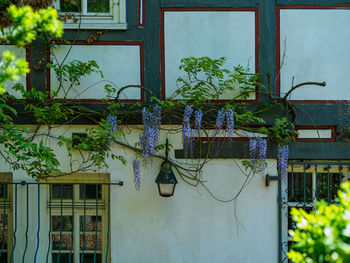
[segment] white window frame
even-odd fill
[[[87,0],[82,0],[82,12],[80,13],[60,12],[60,0],[54,0],[53,5],[59,12],[60,15],[74,15],[75,19],[67,19],[64,25],[64,29],[79,29],[77,28],[86,29],[114,29],[125,30],[127,29],[126,16],[126,0],[110,0],[110,13],[91,13],[87,14]]]

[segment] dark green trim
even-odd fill
[[[350,147],[349,142],[296,142],[290,145],[290,152],[289,159],[297,160],[341,160],[350,159]],[[208,158],[221,159],[248,159],[249,157],[248,150],[249,152],[249,142],[235,141],[233,142],[211,142]],[[197,159],[206,157],[208,147],[208,143],[202,143],[200,147],[199,143],[194,146],[193,155],[189,154],[186,155],[184,150],[175,150],[175,158],[179,159],[188,158],[193,158]],[[268,144],[267,155],[267,159],[277,159],[277,144]],[[199,150],[201,146],[201,151]]]

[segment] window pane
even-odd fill
[[[52,216],[52,231],[61,231],[59,230],[66,231],[71,231],[72,229],[73,222],[72,220],[72,216]]]
[[[96,262],[97,263],[101,263],[102,261],[102,255],[98,253],[96,253],[96,261],[94,261],[94,253],[85,254],[84,252],[83,261],[85,263],[92,263]],[[80,254],[80,258],[81,260],[81,255],[83,254]]]
[[[7,252],[3,252],[0,257],[0,263],[7,263]]]
[[[100,185],[87,184],[85,185],[81,185],[79,186],[80,190],[80,199],[84,199],[85,195],[86,197],[86,199],[96,199],[96,189],[97,191],[97,198],[100,199],[101,199],[102,193],[102,186]]]
[[[86,216],[85,231],[96,231],[96,216]],[[80,216],[80,231],[84,231],[84,216]],[[102,220],[101,216],[98,216],[98,231],[101,231],[102,229]]]
[[[288,201],[291,202],[308,202],[312,201],[312,173],[306,173],[304,174],[303,172],[299,173],[293,172],[295,173],[288,173]]]
[[[73,252],[71,255],[68,253],[60,253],[59,259],[58,257],[58,253],[52,253],[52,263],[65,262],[69,262],[69,258],[71,257],[71,262],[73,262],[73,257],[74,259]]]
[[[53,199],[72,199],[73,195],[73,185],[71,184],[54,184],[53,183],[51,192],[52,198]],[[61,194],[62,192],[62,196],[61,198]]]
[[[52,234],[52,250],[59,250],[61,246],[61,250],[70,250],[72,245],[72,235],[70,234]],[[62,241],[61,239],[62,236]]]
[[[108,0],[87,0],[87,2],[88,12],[99,13],[108,13],[110,9],[110,1]]]
[[[81,8],[80,10],[81,4],[81,0],[60,0],[60,11],[63,12],[80,12]]]
[[[3,199],[4,197],[7,198],[7,184],[0,184],[0,199]]]
[[[7,215],[0,214],[0,250],[4,242],[4,249],[8,248],[7,247],[7,234],[8,226]]]
[[[80,234],[80,249],[83,249],[84,243],[84,236],[85,238],[85,250],[95,250],[96,239],[96,235],[92,234],[85,234],[85,236],[82,234]],[[102,248],[102,235],[97,235],[97,246],[96,250],[101,250]]]
[[[317,185],[316,189],[317,197],[318,200],[323,199],[329,202],[335,202],[337,197],[337,192],[340,188],[340,183],[341,177],[340,179],[339,173],[329,173],[329,186],[328,183],[328,173],[318,173],[317,176]]]

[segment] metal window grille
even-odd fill
[[[316,207],[316,202],[322,199],[329,203],[329,204],[337,202],[337,193],[340,188],[340,184],[350,178],[350,162],[308,162],[290,161],[288,168],[288,178],[287,182],[279,181],[279,237],[280,243],[279,262],[289,262],[286,254],[292,243],[291,238],[288,233],[288,231],[294,229],[295,225],[291,218],[290,213],[292,207],[301,208],[308,212],[313,211]]]
[[[5,262],[70,262],[74,263],[83,262],[110,262],[110,202],[111,186],[121,183],[24,183],[0,182],[0,263]]]

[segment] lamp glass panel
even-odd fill
[[[161,184],[160,182],[159,187],[160,195],[170,196],[173,195],[175,186],[175,184]]]

